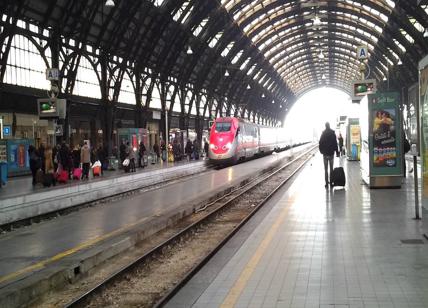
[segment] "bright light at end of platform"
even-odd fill
[[[292,132],[292,138],[296,141],[310,140],[317,141],[325,127],[325,122],[329,122],[332,129],[336,129],[337,119],[341,116],[358,117],[359,108],[359,104],[353,104],[348,94],[337,89],[325,87],[311,91],[302,96],[292,107],[285,120],[285,128]]]

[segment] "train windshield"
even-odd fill
[[[227,132],[231,130],[231,124],[233,123],[229,122],[216,122],[216,125],[215,130],[218,132]]]

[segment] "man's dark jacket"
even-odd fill
[[[332,155],[338,150],[337,141],[335,133],[332,129],[327,129],[325,130],[324,130],[321,136],[319,143],[319,149],[322,154],[325,155],[331,156]]]

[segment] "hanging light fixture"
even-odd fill
[[[227,69],[226,70],[224,75],[226,76],[230,76],[230,75]]]
[[[275,102],[276,101],[272,100],[272,104],[275,104]]]
[[[193,52],[193,51],[189,45],[186,53],[189,55],[194,53]]]
[[[264,98],[265,98],[265,94],[263,92],[261,97]]]
[[[325,80],[326,79],[326,75],[324,73],[322,76],[322,80]]]
[[[402,65],[403,64],[400,58],[397,64],[400,65]]]
[[[114,1],[112,0],[108,0],[105,2],[105,6],[110,7],[114,7],[115,5]]]
[[[248,90],[252,88],[251,87],[248,83],[247,88]]]
[[[325,57],[322,51],[323,50],[321,50],[318,56],[319,59],[324,59]]]
[[[387,79],[384,75],[383,80],[384,81],[388,80]]]
[[[314,26],[321,25],[321,19],[316,15],[314,19],[313,20],[313,24]]]
[[[425,28],[425,30],[423,34],[423,37],[427,38],[428,36],[428,28]]]

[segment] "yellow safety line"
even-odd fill
[[[254,255],[248,262],[242,271],[240,275],[224,300],[221,306],[223,308],[234,307],[238,299],[253,273],[268,247],[278,230],[280,226],[283,222],[288,212],[289,207],[285,207],[269,230],[267,234],[263,240],[259,245]]]
[[[48,259],[39,262],[30,266],[24,268],[17,271],[4,276],[0,276],[0,284],[4,282],[9,280],[14,279],[23,274],[36,270],[42,269],[47,265],[54,262],[62,259],[70,255],[80,251],[93,245],[101,241],[105,240],[125,231],[143,222],[149,218],[146,217],[131,224],[125,226],[121,228],[106,234],[92,239],[77,246],[68,250],[62,252]]]

